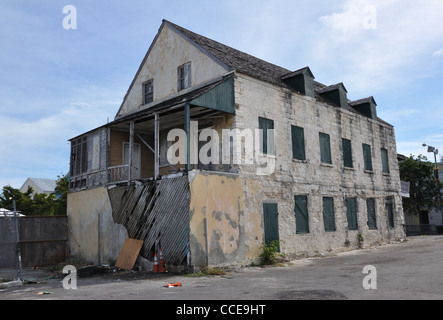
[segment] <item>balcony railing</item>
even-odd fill
[[[129,166],[127,165],[119,165],[121,166],[109,167],[108,170],[108,183],[121,182],[127,182],[128,180]]]

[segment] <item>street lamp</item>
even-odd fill
[[[439,154],[439,150],[432,146],[430,146],[425,143],[423,143],[423,147],[428,147],[428,152],[434,154],[435,164],[435,174],[437,182],[438,184],[439,180],[439,171],[437,163],[437,155]]]

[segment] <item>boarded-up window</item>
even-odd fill
[[[189,62],[178,68],[178,91],[184,90],[185,89],[191,87],[191,63]]]
[[[342,139],[343,155],[344,167],[352,168],[353,166],[352,152],[351,141],[347,139]]]
[[[348,230],[358,230],[356,203],[356,199],[354,198],[349,198],[347,199],[346,200],[347,216],[348,226]]]
[[[388,218],[388,223],[390,228],[394,228],[395,227],[394,220],[394,214],[393,203],[392,198],[388,198],[385,205],[386,206],[386,210]]]
[[[274,138],[274,121],[269,119],[259,117],[259,129],[261,130],[260,139],[260,152],[263,154],[275,155]]]
[[[364,169],[368,171],[373,171],[372,163],[371,146],[366,144],[363,144],[363,151],[364,165]]]
[[[367,222],[369,229],[377,229],[376,214],[375,203],[375,199],[371,198],[372,199],[367,199],[367,208],[368,222]]]
[[[327,134],[321,133],[319,134],[320,146],[321,162],[327,164],[332,164],[331,150],[330,145],[330,136]]]
[[[279,241],[279,236],[278,213],[278,204],[274,203],[264,203],[263,206],[264,220],[264,224],[265,242],[269,244],[275,241]]]
[[[291,126],[292,134],[292,141],[293,159],[302,160],[306,160],[305,150],[304,133],[304,129],[300,127],[295,126]]]
[[[382,167],[383,173],[385,173],[389,174],[390,172],[389,167],[388,154],[388,150],[383,148],[381,149]]]
[[[295,207],[294,212],[295,210],[296,226],[296,233],[299,234],[304,234],[309,233],[308,209],[307,202],[307,196],[295,196]]]
[[[87,137],[83,137],[72,141],[71,144],[71,153],[70,176],[76,176],[87,172],[88,159],[87,142]]]
[[[336,231],[335,223],[334,202],[332,197],[324,197],[323,200],[323,214],[325,231],[330,232]]]

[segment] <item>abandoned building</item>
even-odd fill
[[[355,248],[388,243],[405,237],[399,172],[394,127],[377,117],[376,102],[373,97],[349,102],[346,87],[341,83],[327,86],[316,81],[309,67],[291,71],[232,48],[163,20],[158,32],[141,64],[113,121],[71,139],[70,184],[68,203],[71,254],[96,263],[108,263],[116,260],[126,238],[144,240],[140,255],[151,262],[157,249],[161,247],[167,265],[190,270],[203,266],[247,265],[258,260],[262,242],[280,240],[280,251],[290,258],[305,257]],[[181,161],[170,162],[175,157]]]

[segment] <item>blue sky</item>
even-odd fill
[[[421,145],[425,142],[443,150],[443,0],[416,1],[406,0],[318,0],[314,1],[274,0],[167,1],[65,0],[1,0],[0,5],[0,171],[0,188],[8,184],[18,189],[28,177],[54,178],[69,171],[69,139],[99,126],[113,119],[131,82],[163,19],[168,20],[193,31],[291,70],[309,66],[319,82],[329,84],[344,82],[351,100],[374,96],[378,106],[378,116],[395,126],[398,152],[407,155],[429,154]],[[77,10],[77,30],[63,29],[63,7],[72,4]]]

